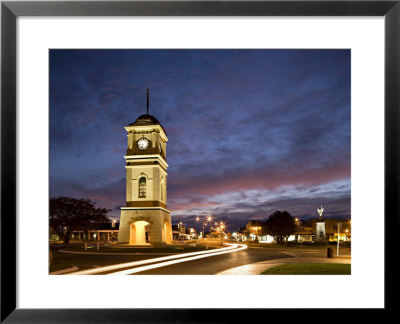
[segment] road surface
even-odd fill
[[[301,256],[322,257],[326,257],[326,248],[314,249],[269,248],[246,248],[242,245],[241,250],[210,250],[207,252],[202,252],[175,254],[153,255],[149,254],[145,255],[134,255],[80,254],[64,253],[59,251],[55,252],[55,258],[58,262],[78,267],[80,271],[90,269],[80,274],[128,274],[151,275],[212,275],[221,271],[257,262],[278,259],[291,258]],[[350,255],[350,250],[342,250],[342,253]],[[107,265],[109,268],[102,268]]]

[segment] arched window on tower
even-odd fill
[[[139,198],[145,198],[146,196],[146,179],[145,177],[141,177],[139,180]]]

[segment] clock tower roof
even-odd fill
[[[129,126],[149,125],[160,125],[159,121],[153,116],[148,114],[146,114],[139,116],[135,121],[135,122],[130,124]]]
[[[142,126],[153,125],[157,125],[161,126],[161,127],[165,133],[166,133],[164,128],[157,119],[153,116],[148,114],[145,114],[140,116],[132,123],[128,125],[131,126]]]

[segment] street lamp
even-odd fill
[[[211,229],[212,225],[211,227],[212,223],[211,223],[213,219],[211,218],[213,217],[209,216],[207,218],[208,223],[209,221],[210,232],[211,234],[211,231],[212,227]]]
[[[203,238],[204,241],[205,235],[205,224],[206,226],[208,221],[210,224],[210,232],[211,230],[211,224],[212,218],[213,217],[209,216],[205,219],[207,220],[202,220],[202,222],[198,216],[197,218],[196,216],[196,221],[201,221],[202,223],[203,230],[202,234]]]
[[[221,237],[221,244],[223,247],[224,243],[224,236],[225,234],[223,230],[225,227],[225,225],[222,221],[220,225]]]
[[[337,256],[339,256],[339,248],[340,234],[340,230],[342,223],[338,222],[337,225],[338,229],[338,233],[337,248]]]

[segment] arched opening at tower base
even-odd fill
[[[145,221],[136,221],[130,225],[130,236],[129,245],[146,245],[150,244],[151,239],[150,234],[151,227],[149,223]]]

